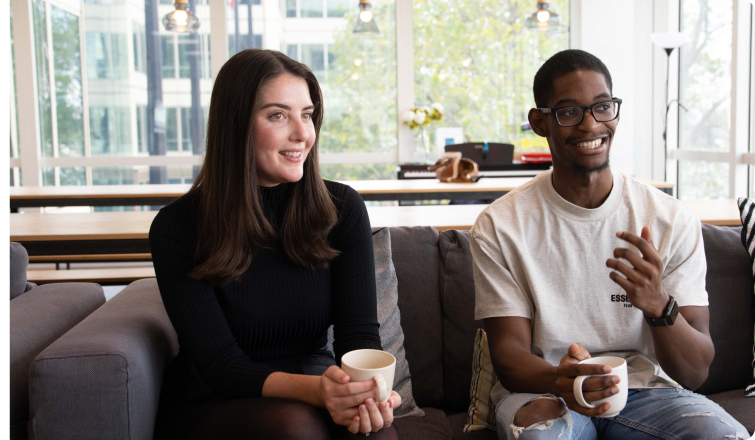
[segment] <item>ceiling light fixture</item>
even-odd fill
[[[537,0],[537,11],[529,15],[525,20],[525,27],[529,29],[538,30],[542,32],[551,31],[551,32],[559,30],[561,23],[561,19],[558,14],[549,10],[550,6],[548,0]]]
[[[359,5],[360,11],[352,32],[353,35],[380,35],[380,31],[375,21],[372,13],[370,0],[360,0]]]
[[[187,0],[175,0],[175,10],[167,14],[163,18],[163,24],[166,30],[184,33],[189,32],[195,33],[201,25],[199,18],[190,11]]]

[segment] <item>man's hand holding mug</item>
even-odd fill
[[[592,359],[588,351],[580,344],[573,344],[569,346],[568,352],[562,359],[557,369],[556,387],[558,394],[566,403],[569,409],[589,417],[612,417],[618,414],[626,404],[628,391],[627,386],[627,374],[626,361],[620,358],[607,356]]]

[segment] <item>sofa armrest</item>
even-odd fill
[[[11,300],[9,307],[10,329],[10,421],[12,426],[19,424],[21,430],[26,431],[25,426],[28,419],[29,397],[29,369],[35,357],[56,340],[105,303],[104,291],[98,284],[84,283],[59,283],[41,286]]]
[[[164,371],[178,350],[177,337],[164,308],[155,279],[145,279],[133,283],[37,356],[32,365],[30,373],[30,438],[37,439],[152,439]]]

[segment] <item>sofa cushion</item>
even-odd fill
[[[373,228],[372,233],[375,267],[377,303],[377,315],[380,326],[379,330],[382,348],[393,355],[396,359],[393,389],[402,397],[402,404],[394,412],[395,417],[413,416],[418,417],[424,416],[424,412],[417,406],[413,396],[410,369],[405,357],[404,336],[400,320],[400,311],[397,304],[398,294],[398,284],[391,256],[390,232],[388,228]],[[334,334],[332,325],[328,330],[328,349],[333,353]]]
[[[478,329],[475,340],[472,367],[473,372],[469,391],[470,397],[470,402],[465,425],[463,427],[464,432],[471,432],[483,430],[496,430],[495,413],[495,404],[490,395],[491,390],[498,380],[497,375],[492,364],[487,337],[484,329]]]
[[[9,279],[10,277],[10,298],[11,300],[20,295],[26,291],[27,279],[28,254],[26,250],[20,243],[10,242]]]
[[[472,362],[474,345],[477,329],[483,327],[483,321],[474,319],[475,296],[472,263],[472,257],[469,245],[469,231],[447,230],[441,233],[439,239],[439,248],[441,263],[441,279],[440,288],[443,323],[444,404],[445,409],[451,411],[467,411],[469,403],[469,388],[472,377]]]
[[[392,257],[398,281],[398,302],[401,313],[401,323],[405,337],[404,344],[407,360],[411,368],[414,398],[419,406],[442,407],[444,403],[443,388],[443,348],[441,318],[441,309],[439,297],[439,274],[438,231],[431,227],[390,227]]]
[[[47,347],[106,302],[103,290],[98,284],[84,283],[56,283],[41,286],[10,301],[9,309],[10,329],[10,424],[23,423],[29,419],[29,369],[35,357]]]
[[[697,391],[703,394],[710,394],[737,389],[743,389],[752,377],[751,369],[753,341],[753,282],[749,257],[740,240],[740,228],[735,228],[702,224],[702,230],[707,264],[706,287],[709,296],[710,332],[715,348],[715,357],[710,367],[707,380]]]
[[[748,430],[751,435],[755,434],[755,399],[744,397],[742,388],[725,392],[709,395],[707,397],[719,405],[738,421],[744,425]]]
[[[31,366],[30,401],[30,434],[32,438],[79,439],[93,438],[122,439],[152,439],[163,376],[167,366],[178,351],[177,336],[166,313],[155,278],[134,282],[38,355]]]
[[[743,226],[741,233],[741,241],[749,255],[752,266],[752,274],[755,275],[755,203],[746,198],[739,198],[738,203],[740,211],[741,219]],[[755,358],[752,361],[752,378],[745,390],[745,395],[749,397],[755,397]],[[753,353],[755,356],[755,340],[753,343]],[[755,317],[755,307],[753,310]],[[752,302],[755,304],[755,300]]]

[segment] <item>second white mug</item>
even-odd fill
[[[625,360],[618,357],[606,356],[587,359],[578,363],[583,364],[608,365],[613,369],[610,373],[598,375],[579,376],[574,380],[573,390],[575,398],[580,405],[589,408],[594,408],[608,401],[611,406],[608,411],[599,416],[604,418],[618,415],[621,410],[625,407],[627,401],[628,393],[627,365]],[[619,393],[604,399],[599,400],[591,403],[586,402],[582,393],[582,385],[585,379],[599,376],[619,376],[620,382],[616,385],[619,389]]]

